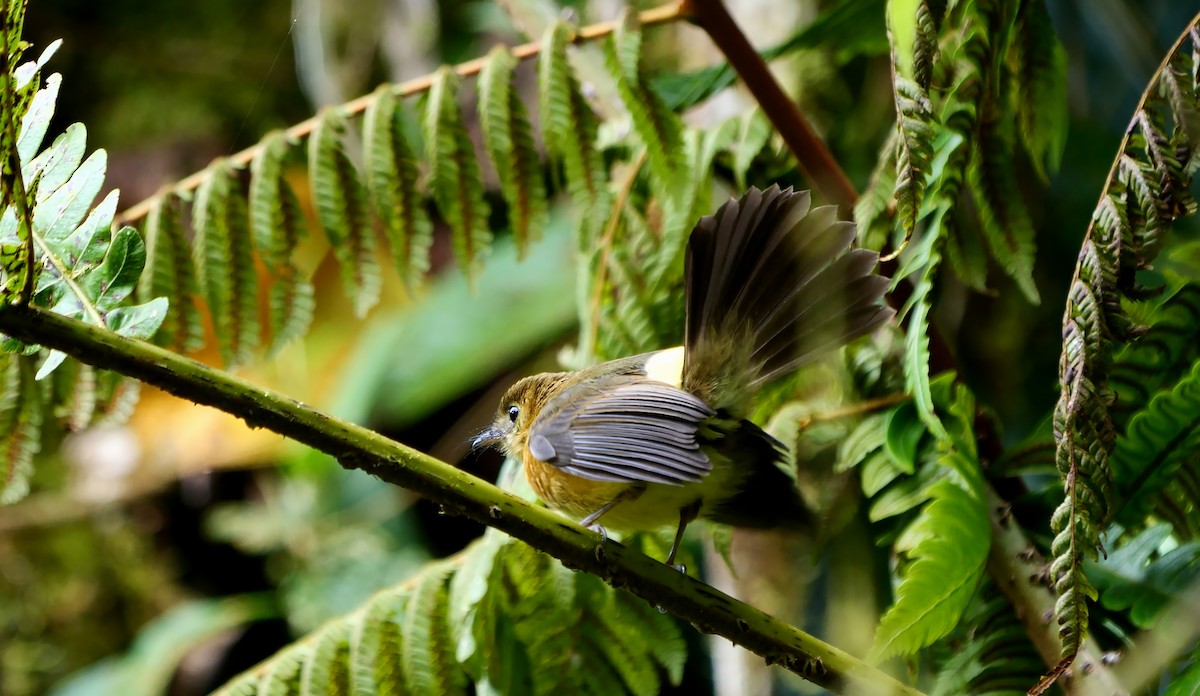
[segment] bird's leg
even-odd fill
[[[686,574],[686,567],[681,564],[676,565],[674,561],[682,542],[685,530],[688,524],[697,518],[701,505],[700,501],[696,501],[680,510],[679,523],[673,544],[665,561],[666,565],[670,566],[682,573]]]
[[[645,485],[633,485],[623,491],[610,501],[580,521],[581,526],[588,528],[601,534],[604,540],[607,541],[607,534],[603,526],[596,523],[605,514],[610,511],[617,505],[623,502],[635,500],[642,495],[645,490]]]

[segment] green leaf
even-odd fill
[[[76,123],[68,127],[65,132],[56,138],[51,146],[23,165],[22,174],[25,181],[30,182],[37,180],[39,197],[44,198],[62,186],[80,166],[86,149],[86,130],[83,124]]]
[[[405,678],[402,668],[404,637],[401,628],[404,623],[410,595],[408,588],[404,586],[382,591],[372,598],[357,621],[355,638],[352,645],[351,663],[355,694],[397,694],[405,692]]]
[[[204,345],[203,327],[195,298],[198,293],[196,275],[184,229],[183,211],[181,199],[175,191],[164,191],[149,212],[145,223],[147,260],[142,280],[138,287],[138,299],[143,302],[158,297],[170,297],[170,306],[163,322],[163,330],[157,334],[158,342],[179,352],[193,352]]]
[[[121,307],[115,309],[107,315],[107,324],[109,329],[125,337],[143,340],[150,340],[158,330],[162,323],[168,310],[168,300],[164,297],[160,297],[140,305]]]
[[[451,567],[440,563],[424,570],[413,592],[405,618],[402,663],[405,678],[409,691],[419,694],[465,694],[465,676],[455,660],[455,646],[448,620],[447,589],[446,584]]]
[[[905,244],[913,235],[920,215],[926,187],[926,174],[932,154],[932,140],[936,123],[928,96],[920,86],[893,72],[894,98],[897,116],[896,176],[894,195],[896,202],[896,217],[904,233]]]
[[[409,135],[413,118],[389,85],[377,89],[374,99],[366,110],[363,123],[364,160],[366,164],[368,189],[374,209],[383,223],[397,271],[410,288],[418,286],[429,268],[429,255],[433,240],[433,226],[425,206],[425,200],[418,186],[419,173],[417,149]]]
[[[315,303],[313,286],[292,260],[298,246],[307,235],[307,225],[294,192],[286,179],[286,159],[290,150],[286,134],[280,130],[267,135],[251,162],[251,179],[249,195],[249,210],[252,233],[270,276],[268,309],[271,340],[268,355],[272,355],[289,342],[304,335],[311,324]]]
[[[541,126],[548,154],[551,158],[562,162],[567,187],[575,203],[581,224],[580,250],[590,250],[600,229],[604,208],[602,201],[606,194],[607,174],[600,152],[596,147],[598,120],[583,96],[582,90],[569,65],[567,47],[573,35],[573,28],[563,20],[550,26],[543,34],[538,66]]]
[[[883,442],[885,451],[899,470],[906,474],[914,474],[917,455],[917,446],[927,431],[919,416],[915,407],[909,402],[892,411],[886,419],[886,437]]]
[[[28,493],[33,458],[40,450],[41,442],[42,408],[41,392],[34,383],[29,368],[27,359],[8,353],[0,353],[0,505],[9,504],[24,497]]]
[[[29,162],[38,151],[54,114],[62,79],[61,75],[54,73],[47,78],[45,87],[37,90],[21,119],[21,126],[17,141],[18,154],[22,162]]]
[[[312,648],[308,645],[298,645],[289,648],[272,658],[270,667],[263,675],[258,692],[259,696],[291,696],[301,693],[302,683],[306,665],[310,659]]]
[[[754,109],[741,117],[741,127],[735,140],[734,153],[733,173],[737,188],[741,190],[747,188],[747,175],[755,159],[767,144],[774,131],[770,122],[761,109]]]
[[[930,488],[931,501],[906,533],[913,544],[909,557],[914,560],[904,574],[896,593],[896,602],[881,619],[872,653],[873,659],[879,660],[898,655],[911,655],[950,633],[962,616],[984,571],[991,535],[986,506],[982,500],[946,479]]]
[[[260,342],[260,329],[257,298],[258,284],[254,261],[254,246],[247,209],[236,170],[228,160],[220,160],[210,167],[209,174],[196,191],[192,211],[192,227],[194,232],[193,259],[197,272],[197,278],[212,315],[219,347],[227,366],[243,365],[251,359]]]
[[[1026,0],[1021,2],[1017,14],[1014,39],[1010,45],[1010,55],[1014,71],[1013,88],[1021,139],[1036,170],[1043,180],[1047,180],[1047,172],[1057,171],[1065,146],[1069,124],[1067,104],[1067,61],[1065,51],[1054,30],[1054,26],[1043,0]]]
[[[483,194],[483,188],[473,145],[466,131],[457,103],[459,78],[449,67],[442,67],[429,91],[424,126],[427,159],[430,163],[430,189],[442,215],[451,228],[452,242],[460,267],[473,284],[490,249],[491,233],[488,223],[488,207]]]
[[[351,692],[350,653],[350,629],[346,621],[335,621],[319,631],[306,661],[300,684],[300,693],[305,696],[348,696]]]
[[[911,394],[919,416],[931,433],[939,440],[949,436],[934,409],[930,381],[928,324],[934,278],[940,260],[939,241],[944,233],[943,223],[946,209],[940,208],[934,214],[927,226],[920,244],[913,251],[913,256],[925,255],[926,260],[922,271],[915,284],[913,292],[906,306],[910,312],[905,340],[904,367],[906,386]],[[899,271],[896,277],[904,277]]]
[[[1179,381],[1156,394],[1147,406],[1133,415],[1125,431],[1118,437],[1112,456],[1112,465],[1117,487],[1127,504],[1118,511],[1118,520],[1129,526],[1139,526],[1149,513],[1149,506],[1155,495],[1171,484],[1181,466],[1195,462],[1194,453],[1200,443],[1200,360],[1197,360]]]
[[[977,205],[984,238],[993,256],[1001,266],[1015,281],[1030,303],[1040,304],[1040,297],[1033,276],[1033,268],[1036,251],[1033,224],[1018,185],[1013,155],[1015,145],[1012,122],[999,114],[986,114],[979,126],[979,135],[968,170],[968,182]]]
[[[529,243],[539,240],[547,224],[548,210],[543,171],[524,106],[512,81],[517,60],[505,47],[497,46],[490,54],[478,80],[480,124],[486,149],[496,171],[508,209],[509,222],[517,241],[518,251],[523,258]]]
[[[646,157],[649,169],[658,181],[658,190],[660,198],[673,198],[679,195],[685,170],[680,165],[683,144],[681,123],[677,115],[667,107],[647,83],[642,58],[642,33],[637,13],[633,8],[626,8],[613,35],[605,47],[606,62],[610,72],[614,75],[621,98],[631,117],[634,130],[646,149]]]
[[[362,317],[378,302],[382,284],[381,273],[376,255],[374,229],[368,220],[365,189],[341,142],[346,132],[346,119],[338,110],[330,108],[323,111],[316,127],[309,140],[309,177],[319,219],[341,268],[344,288],[353,305],[357,316]]]
[[[1088,575],[1094,579],[1103,606],[1112,611],[1126,612],[1135,626],[1142,629],[1151,629],[1175,598],[1192,586],[1200,572],[1200,542],[1193,542],[1163,551],[1163,543],[1170,537],[1171,529],[1168,525],[1160,524],[1148,528],[1131,539],[1127,539],[1105,558],[1094,564],[1089,564]]]

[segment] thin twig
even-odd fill
[[[876,411],[898,404],[911,399],[911,394],[900,392],[852,404],[827,411],[812,414],[800,419],[797,424],[797,429],[801,431],[816,423],[834,421],[853,416]]]
[[[824,143],[804,117],[796,103],[788,97],[770,72],[766,63],[750,44],[720,0],[682,0],[680,9],[708,34],[740,77],[793,153],[803,174],[826,199],[837,205],[847,218],[858,196],[857,191]]]
[[[647,10],[639,14],[639,20],[643,26],[648,26],[673,22],[685,18],[681,11],[681,3],[672,3]],[[577,30],[573,38],[574,43],[588,42],[605,37],[614,32],[620,25],[619,20],[588,25]],[[164,193],[159,192],[127,209],[116,217],[115,225],[130,224],[146,216]],[[405,97],[428,91],[438,77],[434,72],[396,85],[392,92],[398,96]],[[318,114],[287,129],[286,134],[289,140],[299,140],[305,138],[315,129],[321,118]],[[338,109],[343,114],[349,116],[365,111],[377,97],[374,92],[342,104]],[[490,58],[485,56],[462,63],[452,69],[461,77],[475,76],[484,68]],[[197,188],[208,177],[208,168],[188,176],[171,187],[172,191],[185,191]],[[263,146],[261,142],[232,155],[229,159],[235,168],[246,167]],[[541,42],[529,42],[511,48],[512,55],[520,61],[536,57],[541,49]]]
[[[608,264],[617,229],[623,212],[637,177],[648,156],[648,149],[643,148],[638,158],[631,166],[612,208],[600,246],[600,257],[595,278],[593,279],[594,287],[589,307],[588,340],[586,347],[588,359],[595,357],[598,340],[601,302],[607,275]]]

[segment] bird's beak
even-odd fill
[[[497,443],[504,437],[504,433],[498,428],[493,425],[485,429],[476,436],[472,441],[471,446],[472,450],[476,450],[488,447]]]

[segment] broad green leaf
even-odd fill
[[[113,331],[125,337],[143,340],[150,340],[159,329],[168,310],[168,300],[164,297],[159,297],[144,304],[133,306],[118,307],[108,314],[107,319],[108,328]]]
[[[949,480],[936,483],[930,490],[931,501],[906,533],[912,539],[911,562],[896,590],[896,602],[881,619],[872,653],[876,660],[898,655],[911,655],[948,634],[958,623],[983,573],[991,538],[991,532],[985,503]]]
[[[460,267],[473,284],[491,247],[491,233],[488,223],[488,207],[483,195],[483,188],[473,145],[466,131],[457,103],[459,79],[451,69],[443,67],[429,90],[424,126],[427,159],[430,163],[430,189],[442,215],[450,226],[453,245]]]
[[[21,163],[29,162],[37,152],[42,143],[54,113],[62,78],[60,74],[54,73],[47,78],[45,87],[38,90],[34,95],[27,110],[21,120],[21,126],[17,142],[17,148]]]
[[[363,316],[379,301],[382,279],[376,252],[375,232],[368,219],[365,186],[346,153],[342,141],[346,131],[346,119],[338,110],[330,108],[323,112],[314,131],[309,137],[309,175],[319,220],[341,268],[344,288],[359,318]]]

